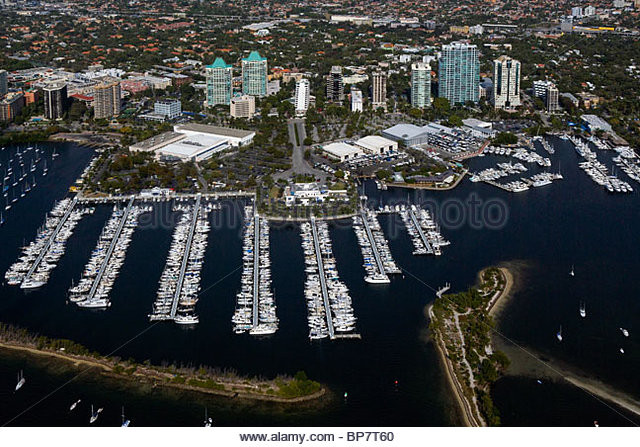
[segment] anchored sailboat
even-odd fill
[[[562,333],[562,327],[561,325],[556,335],[558,341],[562,342],[563,338]]]
[[[15,391],[17,391],[21,389],[24,385],[26,383],[26,379],[24,377],[22,369],[18,375],[18,379],[17,383],[15,387]]]

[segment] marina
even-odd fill
[[[236,297],[236,306],[232,321],[236,335],[247,332],[253,335],[269,335],[275,333],[278,328],[278,319],[276,315],[276,307],[271,284],[271,267],[269,247],[269,226],[267,220],[258,215],[253,204],[245,206],[244,211],[245,224],[243,246],[243,271],[241,281],[241,288]]]
[[[179,324],[191,325],[200,322],[195,310],[200,291],[200,272],[202,268],[210,225],[207,218],[209,213],[213,208],[212,204],[202,205],[202,196],[197,194],[194,205],[180,203],[173,209],[182,213],[180,220],[174,231],[173,240],[164,270],[160,279],[157,295],[152,312],[149,316],[150,321],[172,320]]]
[[[69,300],[82,308],[94,308],[103,309],[110,306],[109,293],[118,275],[125,258],[133,234],[138,223],[139,214],[152,211],[150,207],[133,206],[135,197],[131,197],[123,210],[116,203],[111,217],[107,222],[89,261],[85,267],[81,280],[77,285],[71,287],[69,291]]]
[[[84,207],[76,210],[77,198],[66,198],[55,204],[45,221],[43,228],[39,230],[35,240],[23,248],[22,255],[4,274],[8,285],[19,285],[23,289],[33,289],[41,287],[48,281],[51,271],[55,268],[57,263],[64,253],[66,242],[71,235],[76,225],[83,215],[94,212],[93,208]]]
[[[305,256],[305,269],[307,276],[305,283],[305,296],[307,303],[309,331],[309,338],[313,340],[327,338],[333,339],[340,338],[360,338],[355,332],[356,319],[352,306],[352,301],[347,286],[339,279],[335,260],[332,249],[327,222],[317,221],[313,216],[310,221],[301,224],[302,243]]]
[[[608,192],[615,193],[629,193],[634,191],[629,183],[619,179],[614,175],[610,174],[608,169],[603,163],[599,161],[595,152],[590,148],[588,144],[579,137],[569,135],[569,139],[573,145],[576,151],[585,161],[579,163],[578,166],[597,184],[605,188]]]
[[[393,259],[386,239],[383,233],[377,218],[376,212],[363,207],[360,211],[358,215],[353,218],[353,227],[357,237],[361,250],[364,262],[363,266],[366,272],[365,282],[375,284],[383,284],[391,282],[388,275],[402,273]]]
[[[435,221],[427,210],[418,207],[414,205],[404,206],[400,209],[400,214],[414,245],[413,255],[434,255],[438,256],[442,254],[441,247],[451,244],[441,234]]]

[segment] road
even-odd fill
[[[274,179],[287,178],[292,177],[298,174],[314,176],[324,180],[326,176],[326,173],[312,168],[304,158],[305,147],[303,142],[307,135],[306,136],[305,120],[300,118],[288,120],[287,125],[288,125],[289,139],[293,146],[292,161],[292,167],[288,170],[274,175]],[[298,141],[296,141],[296,127],[298,132]]]

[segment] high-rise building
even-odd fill
[[[45,112],[45,118],[49,120],[54,120],[61,119],[66,111],[68,102],[67,93],[67,85],[63,82],[54,82],[47,85],[43,88]]]
[[[232,94],[232,66],[225,63],[223,59],[219,57],[210,65],[205,67],[206,79],[206,104],[210,107],[217,105],[229,105]]]
[[[305,115],[309,107],[310,99],[310,83],[308,79],[302,79],[296,82],[295,95],[294,99],[296,115]]]
[[[6,70],[0,70],[0,98],[7,94],[8,90],[8,75]]]
[[[546,110],[550,112],[554,112],[560,110],[559,101],[559,93],[557,88],[553,82],[546,80],[538,80],[533,82],[533,90],[534,96],[543,100],[545,105]]]
[[[551,84],[547,89],[546,98],[546,107],[548,112],[554,112],[560,110],[559,101],[559,94],[558,90],[555,85]]]
[[[181,102],[176,99],[169,99],[165,100],[161,100],[154,103],[154,114],[161,115],[170,120],[177,118],[182,114],[181,107]]]
[[[493,93],[494,107],[498,109],[504,109],[511,110],[521,105],[520,96],[520,71],[521,65],[519,61],[504,55],[494,60],[494,76]]]
[[[326,99],[328,102],[341,103],[344,99],[344,83],[343,78],[342,67],[338,66],[333,66],[330,72],[326,78]]]
[[[94,86],[94,102],[94,117],[97,119],[104,119],[119,115],[121,111],[121,87],[119,79],[111,77],[104,77],[102,78],[97,78],[98,84]]]
[[[244,95],[242,96],[237,96],[231,99],[230,104],[230,115],[235,118],[244,118],[251,119],[255,114],[255,97],[248,95]]]
[[[17,117],[21,112],[25,102],[24,100],[24,96],[22,92],[10,92],[12,93],[7,93],[4,99],[0,99],[0,121],[11,121]]]
[[[372,76],[372,105],[374,109],[382,107],[386,109],[386,101],[387,91],[386,87],[387,81],[387,74],[383,72],[374,72]]]
[[[442,47],[442,55],[439,62],[439,96],[448,99],[451,104],[471,102],[478,102],[479,98],[479,63],[477,46],[458,42],[454,42]]]
[[[267,59],[263,57],[256,51],[252,51],[247,58],[242,59],[242,92],[246,95],[250,95],[258,97],[263,97],[267,95]]]
[[[351,112],[363,112],[363,98],[362,91],[356,87],[352,86],[350,91],[351,99]]]
[[[431,69],[429,64],[421,63],[412,63],[411,82],[411,103],[414,108],[425,108],[429,106],[431,102]]]

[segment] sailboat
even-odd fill
[[[22,185],[21,188],[21,192],[20,197],[23,198],[24,198],[26,193],[25,194],[24,185]]]
[[[21,389],[24,385],[26,381],[26,380],[24,377],[22,369],[18,375],[18,379],[17,383],[15,387],[15,391],[17,391]]]
[[[30,172],[35,172],[36,168],[36,165],[34,163],[32,159],[31,163]]]
[[[98,410],[94,412],[94,408],[92,404],[91,407],[91,411],[90,424],[94,423],[98,418],[100,413],[103,411],[103,408],[99,408]]]
[[[212,427],[213,422],[212,418],[208,417],[208,411],[206,407],[205,408],[205,415],[204,426],[207,427]]]
[[[122,420],[121,427],[128,427],[130,424],[130,420],[125,418],[124,409],[124,405],[122,408]]]
[[[5,210],[9,210],[11,208],[11,204],[9,202],[8,196],[6,199],[6,203]]]
[[[574,277],[575,275],[574,268],[573,264],[571,268],[569,275],[570,274],[571,277]]]
[[[81,399],[78,399],[78,400],[71,404],[69,411],[73,411],[81,401]]]
[[[0,226],[4,224],[5,221],[3,216],[1,212],[0,214]]]
[[[580,308],[579,312],[581,317],[584,318],[586,317],[586,309],[584,301],[581,301],[580,304]]]
[[[623,328],[619,328],[622,333],[626,338],[627,336],[628,338],[629,334],[628,330]]]
[[[48,171],[47,164],[46,165],[46,160],[44,161],[43,176],[46,176]]]
[[[625,352],[623,348],[620,348],[619,351],[621,354],[624,354]]]
[[[56,148],[54,148],[54,150],[52,154],[52,159],[53,159],[57,158],[59,154],[56,152]]]
[[[558,341],[562,342],[563,338],[562,333],[562,327],[561,325],[556,335]]]

